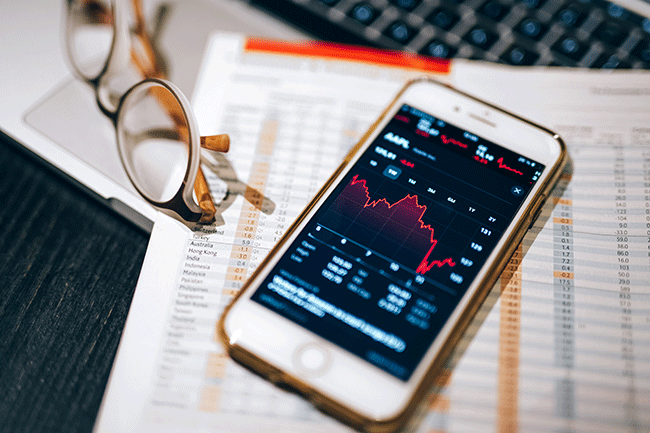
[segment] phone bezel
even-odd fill
[[[404,416],[428,387],[446,358],[497,279],[556,180],[566,160],[566,149],[561,139],[554,133],[533,123],[430,79],[413,80],[403,88],[380,117],[345,159],[342,164],[248,281],[219,323],[219,332],[231,355],[273,381],[291,385],[324,409],[358,428],[390,430],[404,421]],[[547,167],[449,318],[408,381],[404,382],[272,311],[249,300],[267,273],[286,251],[295,237],[400,107],[405,103],[543,164]],[[316,377],[297,369],[292,359],[293,353],[306,343],[321,345],[332,355],[331,368],[323,375]]]

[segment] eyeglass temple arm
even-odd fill
[[[205,176],[201,167],[199,166],[194,187],[195,194],[199,205],[204,213],[198,222],[202,223],[208,223],[212,221],[216,213],[216,209]],[[230,142],[228,134],[222,134],[210,136],[200,136],[200,146],[209,150],[221,152],[228,152]]]
[[[131,54],[133,61],[141,70],[146,77],[155,78],[165,78],[164,70],[160,64],[160,60],[156,54],[146,29],[146,25],[142,9],[140,0],[134,0],[132,1],[135,18],[135,27],[133,31],[140,41],[144,56],[139,56],[135,49],[132,49]]]
[[[194,186],[194,190],[200,209],[201,207],[202,214],[199,220],[199,223],[210,223],[214,219],[216,212],[216,208],[204,174],[202,168],[199,166],[196,177],[196,180]]]
[[[230,140],[228,134],[218,134],[220,135],[204,136],[200,136],[200,145],[204,148],[213,151],[221,152],[225,153],[229,151],[230,144]]]

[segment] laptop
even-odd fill
[[[187,96],[191,97],[209,35],[218,30],[239,32],[254,36],[289,40],[313,38],[401,50],[440,57],[461,57],[517,65],[537,65],[603,68],[650,68],[650,4],[640,0],[618,0],[614,3],[601,0],[270,0],[183,0],[173,1],[143,0],[144,9],[157,46],[167,62],[170,78]],[[145,230],[150,230],[157,211],[141,199],[127,178],[118,155],[113,125],[99,110],[90,87],[71,75],[63,45],[66,1],[35,0],[30,3],[0,0],[2,4],[0,57],[4,66],[0,69],[0,130],[14,141],[45,161],[95,197]]]

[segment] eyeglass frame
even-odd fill
[[[190,104],[183,92],[174,84],[164,78],[145,30],[143,17],[140,10],[139,0],[133,0],[138,29],[134,32],[141,40],[151,63],[151,68],[147,70],[137,62],[144,59],[136,57],[131,40],[131,31],[125,17],[121,0],[108,0],[112,9],[110,18],[113,31],[111,46],[103,66],[96,76],[87,76],[76,65],[71,45],[73,41],[72,32],[75,16],[72,9],[78,3],[68,1],[66,25],[66,46],[69,61],[75,74],[94,90],[95,98],[101,112],[110,119],[116,131],[117,146],[121,161],[130,180],[136,190],[147,202],[168,214],[179,217],[188,222],[208,223],[214,220],[216,208],[200,165],[200,146],[215,151],[225,152],[229,151],[229,137],[225,134],[203,137],[198,135],[198,125]],[[170,199],[163,202],[154,200],[141,190],[130,169],[121,139],[123,107],[129,96],[140,90],[160,85],[173,96],[181,109],[188,132],[188,164],[179,189]],[[145,78],[133,84],[119,99],[115,106],[111,108],[110,98],[107,87],[103,85],[103,81],[127,70],[131,61],[131,56]],[[194,199],[195,192],[198,204]],[[153,77],[147,75],[158,75]]]

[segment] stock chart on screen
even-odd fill
[[[331,194],[302,230],[253,296],[254,300],[401,379],[407,379],[465,292],[544,169],[542,165],[410,106],[404,105],[347,172]]]

